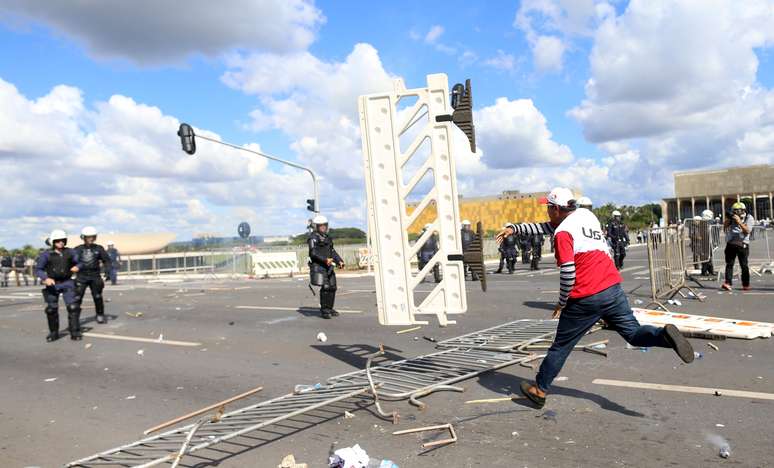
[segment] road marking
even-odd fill
[[[626,268],[619,270],[619,273],[622,273],[634,270],[640,270],[644,267],[640,266],[634,266]],[[648,271],[647,269],[642,272],[647,271]]]
[[[631,388],[668,391],[712,395],[718,393],[722,396],[774,400],[774,394],[748,391],[713,388],[671,385],[614,380],[600,379],[596,379],[591,382],[595,384]]]
[[[90,332],[84,332],[83,336],[95,338],[114,339],[112,340],[130,341],[148,343],[164,344],[169,345],[191,347],[201,346],[201,343],[194,342],[167,340],[161,340],[150,338],[137,337],[118,335],[113,335]]]
[[[271,325],[283,322],[289,321],[296,320],[299,318],[297,314],[296,316],[294,316],[284,317],[272,320],[261,322],[263,323]]]
[[[259,306],[258,306],[235,306],[236,309],[246,309],[265,310],[288,311],[292,311],[296,312],[303,308],[314,309],[319,308],[316,306],[286,307]],[[335,309],[341,313],[349,313],[353,314],[362,313],[364,312],[360,310],[353,310]]]

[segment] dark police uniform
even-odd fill
[[[613,252],[616,269],[620,270],[623,266],[623,262],[626,255],[626,248],[629,243],[628,235],[624,224],[620,220],[612,219],[608,224],[606,229],[607,233],[607,237],[610,243]]]
[[[417,254],[418,265],[420,272],[438,251],[439,250],[437,237],[434,233],[428,239],[420,248]],[[433,268],[434,281],[438,284],[441,280],[439,264],[437,262]]]
[[[36,269],[36,275],[42,282],[49,278],[55,281],[54,285],[45,287],[42,292],[46,306],[45,311],[47,318],[49,330],[47,341],[53,341],[58,339],[59,324],[58,303],[59,295],[62,294],[68,313],[68,328],[72,340],[81,340],[80,319],[80,306],[75,293],[75,285],[72,279],[71,267],[78,266],[78,257],[73,249],[65,248],[61,252],[54,249],[44,251],[38,258]]]
[[[335,296],[337,288],[335,270],[337,264],[343,263],[341,258],[334,248],[333,242],[329,235],[315,231],[310,234],[308,241],[309,250],[311,285],[320,286],[320,305],[321,315],[324,319],[339,315],[334,309]],[[334,263],[329,266],[325,264],[328,258],[332,258]]]
[[[542,257],[542,249],[544,242],[544,236],[541,234],[536,234],[531,237],[531,248],[532,252],[531,265],[531,270],[539,270],[539,263]]]
[[[4,287],[8,287],[9,276],[13,266],[12,257],[9,255],[3,255],[0,259],[0,272],[2,275],[2,279],[0,280],[0,284]]]
[[[104,300],[102,294],[104,287],[104,283],[100,274],[103,267],[107,267],[111,264],[111,260],[104,248],[98,244],[93,244],[89,245],[83,244],[76,247],[75,251],[81,265],[76,277],[76,294],[79,305],[81,304],[87,288],[89,288],[95,305],[96,314],[98,323],[104,323]]]
[[[518,239],[516,234],[512,234],[505,237],[501,243],[501,247],[503,251],[503,255],[506,261],[507,268],[509,273],[512,274],[514,271],[518,253],[517,251]]]
[[[526,233],[518,236],[518,240],[522,250],[522,264],[529,264],[531,256],[532,235]]]
[[[461,231],[461,239],[463,254],[468,251],[470,246],[475,239],[475,233],[470,229],[466,229],[462,228]],[[479,279],[477,274],[467,265],[465,265],[465,274],[467,277],[467,271],[470,271],[472,281],[478,281]]]
[[[115,285],[117,281],[117,274],[120,267],[120,254],[115,247],[111,247],[107,249],[107,253],[110,259],[110,263],[106,270],[107,275],[110,280],[112,285]]]

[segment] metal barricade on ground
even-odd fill
[[[655,306],[668,310],[662,301],[673,299],[677,294],[681,294],[683,290],[688,290],[697,300],[702,300],[699,294],[686,284],[686,250],[687,238],[684,225],[679,225],[647,230],[647,241],[648,261],[652,294],[651,301],[646,307]]]

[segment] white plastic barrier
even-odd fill
[[[426,88],[407,89],[401,80],[396,80],[393,92],[360,96],[359,107],[367,196],[369,231],[373,256],[377,259],[374,268],[379,322],[384,325],[427,324],[417,315],[424,314],[435,315],[442,326],[455,321],[448,319],[447,315],[464,313],[467,309],[460,235],[460,223],[454,159],[452,111],[469,111],[472,106],[469,83],[461,91],[458,108],[451,108],[447,76],[442,73],[427,76]],[[420,273],[412,274],[411,263],[419,249],[435,233],[439,235],[438,251]],[[437,215],[431,226],[412,246],[409,241],[408,229],[425,209],[435,208]],[[415,291],[424,278],[438,264],[443,272],[443,279],[424,299],[415,299]],[[408,198],[428,174],[432,175],[431,188],[409,215],[406,205]],[[404,99],[417,101],[403,112],[398,111],[398,102]],[[415,156],[420,163],[417,171],[406,163]],[[467,122],[464,128],[473,136],[472,122]],[[429,155],[422,151],[429,144]],[[407,139],[402,148],[401,135]]]
[[[747,339],[768,338],[774,334],[774,323],[760,322],[735,319],[684,314],[637,308],[632,308],[635,316],[640,323],[644,325],[663,326],[667,324],[674,324],[681,332],[705,332],[710,334],[721,335],[731,338]]]
[[[295,252],[258,252],[251,254],[253,266],[253,274],[257,277],[283,277],[292,276],[300,272],[297,256]]]

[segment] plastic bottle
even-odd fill
[[[319,383],[317,383],[313,385],[309,385],[299,384],[294,387],[294,393],[297,394],[303,393],[315,390],[322,388],[322,385]]]

